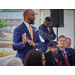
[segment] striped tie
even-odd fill
[[[32,41],[33,41],[33,31],[31,25],[29,25],[30,31],[30,33]]]

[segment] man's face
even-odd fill
[[[30,10],[29,11],[28,16],[28,20],[29,24],[34,24],[35,16],[35,15],[34,11]]]
[[[70,48],[71,44],[71,40],[69,39],[67,39],[66,42],[65,46],[66,48]]]
[[[61,38],[58,40],[58,44],[60,48],[64,48],[66,43],[66,39],[65,38]]]
[[[51,23],[52,22],[45,21],[44,23],[46,27],[49,27]]]

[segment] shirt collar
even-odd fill
[[[58,47],[61,49],[62,51],[62,48]],[[65,51],[65,47],[63,48]]]
[[[25,24],[28,28],[29,26],[29,24],[24,21]]]

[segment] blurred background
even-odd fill
[[[65,35],[67,37],[71,38],[72,42],[71,43],[71,47],[74,48],[75,48],[75,9],[32,9],[34,10],[36,15],[35,24],[34,24],[37,29],[38,29],[39,26],[43,23],[46,16],[50,16],[52,19],[52,24],[51,24],[53,27],[55,34],[56,32],[57,38],[54,40],[58,40],[56,39],[61,35]],[[1,61],[0,62],[2,66],[2,63],[5,59],[2,58],[2,57],[12,54],[15,56],[16,53],[17,52],[12,49],[13,32],[15,28],[16,27],[22,23],[23,21],[23,14],[24,10],[27,10],[25,9],[0,9],[0,56],[1,60],[0,58]],[[3,64],[4,66],[5,64],[5,63]]]

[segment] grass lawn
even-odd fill
[[[0,55],[2,55],[8,52],[4,51],[0,51]]]
[[[4,37],[4,39],[14,39],[11,37]],[[3,38],[1,37],[0,37],[1,40]]]

